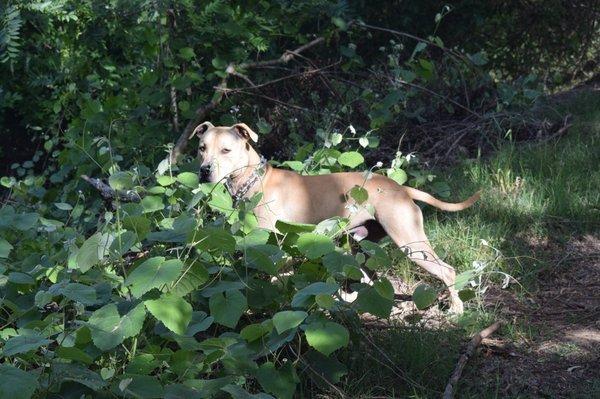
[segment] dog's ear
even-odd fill
[[[232,126],[232,128],[241,136],[246,140],[251,139],[255,144],[258,140],[258,135],[249,127],[244,123],[238,123]]]
[[[206,121],[197,126],[190,135],[189,139],[193,138],[195,136],[200,136],[210,128],[214,127],[214,125],[210,122]]]

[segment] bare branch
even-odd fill
[[[467,362],[472,355],[483,340],[495,332],[500,326],[500,322],[496,322],[491,325],[474,336],[470,342],[465,352],[459,359],[446,387],[443,395],[443,399],[452,399],[454,396],[454,390],[461,376],[463,370]]]
[[[133,190],[116,190],[111,187],[98,178],[91,178],[86,175],[81,175],[81,178],[98,190],[105,199],[118,199],[124,202],[140,202],[141,198],[140,194]]]

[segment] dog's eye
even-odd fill
[[[204,152],[205,148],[205,146],[200,146],[199,149],[199,151]]]
[[[230,152],[232,150],[225,148],[224,148],[220,151],[222,151],[222,153],[226,154]]]

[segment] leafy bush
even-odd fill
[[[393,286],[383,277],[370,286],[357,283],[358,297],[352,304],[341,299],[340,288],[347,279],[358,280],[363,276],[359,266],[381,271],[390,267],[390,260],[382,249],[369,241],[361,242],[359,251],[352,255],[345,229],[347,219],[333,218],[316,225],[277,222],[278,233],[259,229],[252,209],[258,203],[259,195],[235,207],[223,184],[199,184],[197,174],[182,170],[159,176],[146,175],[144,166],[123,172],[113,162],[108,182],[114,190],[134,190],[144,197],[137,203],[120,203],[117,198],[108,210],[100,203],[87,201],[82,193],[76,203],[59,202],[39,207],[36,212],[19,212],[8,204],[1,209],[0,239],[2,310],[2,355],[6,361],[0,373],[4,385],[0,389],[8,396],[12,385],[27,380],[32,391],[19,391],[20,397],[30,397],[34,389],[67,395],[85,391],[108,392],[129,397],[208,397],[223,391],[237,397],[261,390],[280,398],[291,397],[299,380],[300,364],[312,363],[336,384],[345,373],[345,366],[335,359],[336,351],[350,344],[349,326],[359,313],[367,312],[383,318],[389,317],[394,297]],[[331,148],[317,151],[302,167],[321,173],[364,163],[360,152],[341,152]],[[414,298],[419,307],[428,307],[436,298],[435,291],[418,287]],[[359,207],[366,194],[357,186],[350,194]],[[397,176],[403,171],[398,165],[390,173]],[[18,192],[26,184],[12,183]],[[284,166],[297,167],[298,163],[288,162]]]

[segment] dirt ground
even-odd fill
[[[496,288],[488,291],[485,297],[485,306],[496,309],[505,321],[519,325],[518,333],[501,335],[484,340],[464,379],[477,390],[488,392],[492,384],[498,387],[497,397],[574,398],[600,398],[600,238],[588,235],[570,242],[562,248],[552,243],[543,243],[548,251],[557,255],[554,267],[539,271],[539,288],[534,293],[518,297],[509,291]]]
[[[504,326],[499,332],[484,340],[464,371],[456,398],[461,396],[461,392],[469,392],[469,397],[554,398],[600,398],[600,237],[585,235],[561,245],[549,242],[532,243],[536,250],[550,253],[555,260],[538,272],[538,286],[529,293],[517,293],[510,289],[504,290],[497,286],[491,286],[483,296],[484,308],[498,315]],[[423,312],[416,309],[408,294],[414,289],[389,275],[396,292],[407,293],[395,306],[393,319],[401,324],[418,314],[421,326],[433,329],[453,327],[442,309],[435,306]],[[381,327],[381,322],[371,319],[364,322]]]

